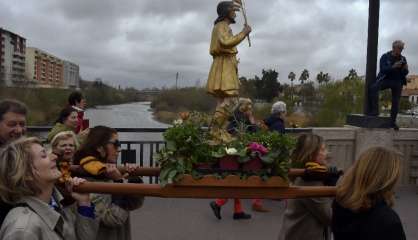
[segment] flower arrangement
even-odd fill
[[[295,143],[293,137],[263,130],[253,133],[249,133],[241,132],[235,136],[232,141],[220,143],[213,141],[213,136],[206,127],[210,125],[210,117],[202,113],[193,112],[180,114],[181,118],[175,121],[172,127],[168,128],[163,135],[167,146],[154,155],[154,157],[161,167],[160,177],[160,181],[162,185],[175,182],[181,180],[184,174],[190,174],[195,178],[199,178],[206,174],[210,174],[222,178],[228,175],[233,174],[238,175],[242,178],[246,178],[249,176],[256,175],[266,179],[272,176],[280,176],[286,179],[289,166],[289,157]]]

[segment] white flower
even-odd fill
[[[233,148],[225,148],[225,150],[228,155],[232,155],[237,153],[237,149]]]
[[[182,119],[178,119],[173,121],[173,125],[180,125],[184,122],[183,121]]]

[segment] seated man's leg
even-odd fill
[[[396,120],[399,109],[400,101],[402,89],[402,85],[398,84],[391,87],[392,98],[391,115],[391,119],[393,124],[396,124]]]

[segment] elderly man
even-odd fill
[[[279,133],[284,134],[285,132],[285,126],[284,119],[286,115],[286,103],[285,103],[281,101],[276,101],[272,106],[271,110],[271,114],[268,118],[264,120],[264,122],[268,127],[270,131],[276,131]]]
[[[391,119],[391,126],[396,130],[400,130],[396,123],[397,115],[399,111],[399,106],[402,89],[403,85],[407,84],[406,77],[409,72],[406,58],[401,54],[404,48],[405,44],[401,40],[397,40],[392,43],[392,50],[382,55],[380,62],[380,71],[377,77],[376,82],[372,84],[369,88],[369,94],[371,106],[371,110],[369,115],[375,116],[379,115],[379,108],[378,103],[380,90],[391,89],[392,94]]]
[[[14,100],[2,100],[0,103],[0,147],[11,141],[16,139],[26,134],[26,120],[27,110],[26,106],[22,103],[18,101]]]

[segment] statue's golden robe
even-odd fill
[[[245,39],[246,35],[242,32],[233,37],[231,29],[226,21],[221,21],[214,26],[212,34],[210,49],[210,53],[213,57],[213,62],[210,71],[207,83],[207,91],[216,97],[221,98],[238,96],[239,92],[238,67],[238,63],[236,56],[238,52],[236,46]]]

